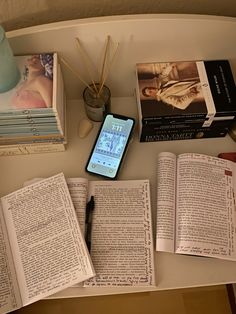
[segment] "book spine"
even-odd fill
[[[17,134],[23,132],[23,133],[27,132],[28,133],[38,131],[50,132],[51,131],[58,131],[58,128],[57,123],[53,122],[51,123],[41,123],[33,125],[22,124],[20,125],[14,125],[6,126],[8,125],[1,126],[0,124],[0,134],[6,134],[11,133],[9,134],[15,133]]]
[[[15,120],[17,122],[22,119],[26,119],[28,120],[35,119],[46,118],[50,118],[55,120],[55,112],[49,114],[47,113],[41,113],[36,115],[26,114],[17,114],[13,115],[5,114],[4,113],[0,111],[0,124],[6,120],[10,120],[9,119],[13,121]]]
[[[140,142],[145,142],[166,141],[176,140],[195,139],[205,138],[220,137],[225,137],[228,131],[228,128],[219,128],[205,127],[203,128],[191,128],[181,129],[165,130],[161,130],[154,132],[142,132],[140,135]]]
[[[25,137],[29,136],[29,137],[33,136],[38,137],[38,136],[51,135],[51,136],[56,135],[60,135],[60,133],[58,129],[56,128],[55,130],[53,127],[50,129],[43,129],[35,127],[24,130],[26,129],[21,130],[17,130],[17,131],[13,129],[13,130],[7,132],[3,130],[2,132],[0,129],[0,139],[5,139],[15,137],[15,138],[20,137]]]
[[[233,120],[229,119],[223,120],[225,119],[217,119],[216,117],[216,119],[212,121],[210,126],[204,121],[198,121],[197,119],[196,124],[194,121],[192,122],[169,124],[164,124],[158,125],[160,124],[155,124],[143,125],[141,129],[142,134],[143,133],[147,133],[151,134],[151,133],[155,134],[157,132],[169,131],[174,130],[176,129],[180,131],[182,129],[195,129],[204,128],[208,129],[210,127],[213,129],[220,128],[230,128],[233,122]]]
[[[207,114],[205,113],[196,113],[192,114],[176,115],[169,116],[155,117],[156,116],[150,117],[144,117],[141,119],[143,124],[157,123],[161,124],[165,124],[177,122],[184,122],[187,120],[199,120],[203,121],[207,118]]]
[[[45,125],[49,123],[57,124],[57,122],[55,118],[53,117],[46,117],[42,118],[30,118],[10,119],[0,119],[0,127],[10,126],[14,126],[14,125],[18,126],[25,125],[25,126],[32,125]]]
[[[191,120],[205,120],[204,126],[209,126],[214,122],[216,118],[223,117],[233,119],[236,115],[236,92],[233,74],[228,60],[211,60],[209,61],[200,61],[192,62],[191,68],[186,62],[186,68],[182,67],[178,67],[178,62],[176,62],[178,75],[172,70],[166,77],[161,79],[162,71],[165,67],[165,63],[137,64],[136,68],[137,84],[137,103],[139,118],[143,126],[152,124],[161,125],[184,123],[188,123]],[[198,86],[199,95],[186,108],[175,106],[175,103],[170,101],[171,96],[176,96],[175,101],[180,94],[176,94],[177,89],[170,90],[170,98],[162,101],[154,95],[147,95],[143,94],[143,87],[148,86],[159,89],[160,93],[162,92],[161,88],[172,81],[186,81],[193,79],[199,81]],[[184,110],[179,111],[180,108]]]
[[[38,115],[41,116],[46,116],[55,114],[55,110],[52,108],[36,108],[32,109],[15,109],[0,111],[1,117],[2,118],[10,117],[15,118],[22,116],[24,116],[33,117]]]
[[[0,156],[6,156],[23,155],[39,153],[45,153],[60,152],[65,151],[65,145],[62,143],[39,143],[37,144],[32,144],[12,145],[0,146]]]
[[[34,136],[20,137],[0,138],[0,145],[12,145],[25,144],[44,143],[61,143],[65,144],[66,142],[66,138],[65,136],[49,135],[51,136],[46,135],[44,136]]]

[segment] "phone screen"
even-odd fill
[[[134,125],[134,119],[123,116],[112,114],[108,114],[105,119],[102,125],[86,167],[86,170],[89,172],[111,178],[115,178],[117,176],[119,168],[132,132]]]

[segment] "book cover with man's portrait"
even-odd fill
[[[196,62],[164,62],[162,63],[151,63],[137,64],[138,91],[143,117],[154,116],[160,116],[196,113],[200,113],[207,114],[207,106],[205,100],[198,68]]]
[[[137,72],[137,99],[140,106],[141,113],[143,118],[148,117],[153,117],[187,115],[209,116],[216,115],[228,115],[235,114],[236,110],[236,96],[235,85],[229,61],[227,60],[215,60],[213,61],[190,61],[172,62],[150,63],[137,64],[136,68]]]

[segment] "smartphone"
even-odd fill
[[[86,167],[86,171],[90,173],[98,175],[112,179],[116,178],[126,151],[134,127],[135,121],[133,118],[115,114],[107,114],[103,122],[99,131],[89,158]]]

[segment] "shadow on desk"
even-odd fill
[[[219,286],[164,291],[130,294],[106,296],[62,299],[46,300],[40,301],[16,311],[11,312],[15,314],[68,314],[80,313],[87,314],[111,314],[174,314],[230,314],[235,313],[231,308],[230,301],[228,297],[227,287],[224,284]]]

